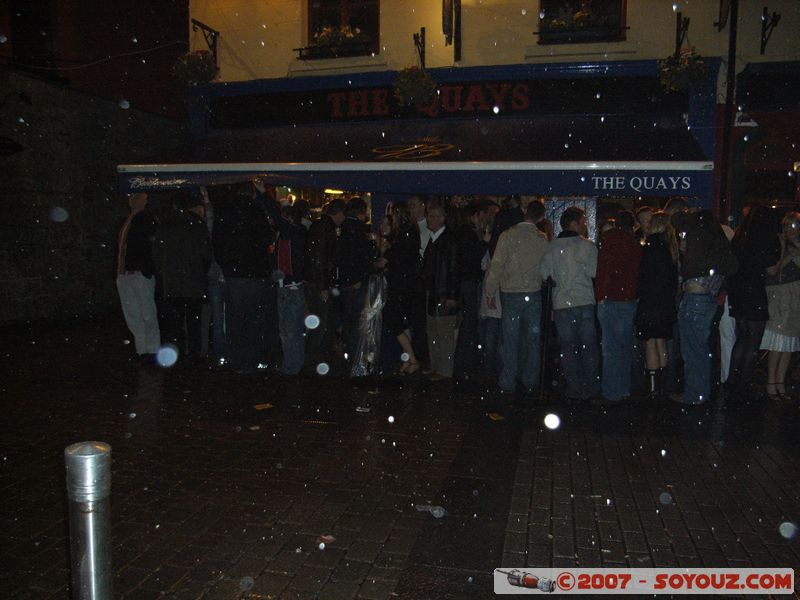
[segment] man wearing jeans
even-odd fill
[[[502,304],[503,366],[498,384],[501,393],[514,393],[518,379],[526,393],[533,393],[538,385],[540,376],[541,334],[541,317],[542,313],[540,264],[548,249],[547,237],[535,226],[544,216],[544,205],[539,201],[528,204],[524,221],[510,228],[500,236],[485,283],[487,301],[491,308],[495,303],[495,297],[499,289]]]
[[[597,336],[595,325],[595,299],[592,279],[596,276],[597,264],[597,247],[586,238],[587,219],[584,210],[574,206],[566,209],[560,219],[562,231],[552,243],[542,261],[541,270],[542,279],[552,278],[555,284],[553,291],[553,302],[555,321],[560,347],[562,365],[566,382],[566,396],[568,401],[588,400],[596,397],[599,393]]]
[[[596,286],[597,314],[602,333],[602,355],[603,359],[601,385],[603,398],[607,401],[616,403],[630,396],[634,341],[634,321],[637,305],[637,281],[642,249],[633,232],[634,215],[627,211],[619,211],[615,219],[615,227],[602,235],[599,246]]]
[[[274,237],[265,214],[256,204],[252,184],[235,184],[228,186],[216,186],[209,191],[212,202],[217,210],[212,238],[215,257],[223,272],[228,290],[228,301],[226,305],[226,322],[228,329],[232,365],[240,372],[254,372],[264,357],[264,343],[266,327],[266,302],[271,271],[270,250]]]
[[[711,211],[702,210],[692,215],[687,215],[680,224],[681,276],[683,283],[683,294],[678,311],[681,351],[684,364],[684,394],[673,394],[670,399],[681,404],[700,405],[707,401],[712,391],[711,368],[711,328],[717,308],[715,299],[721,288],[725,277],[734,274],[738,268],[738,262],[722,229]]]

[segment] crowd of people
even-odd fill
[[[635,214],[621,209],[598,222],[598,242],[588,240],[587,215],[579,206],[566,207],[555,225],[546,218],[545,204],[536,198],[473,199],[463,204],[415,196],[389,206],[373,230],[368,223],[368,204],[360,197],[330,200],[315,220],[305,201],[283,202],[258,179],[251,184],[214,186],[195,196],[187,190],[173,194],[166,211],[149,211],[147,193],[129,195],[130,214],[119,232],[117,285],[126,322],[133,335],[137,354],[149,363],[166,347],[172,348],[180,364],[230,368],[243,373],[267,366],[287,376],[328,373],[334,365],[345,365],[350,376],[379,375],[422,376],[463,386],[488,382],[501,394],[539,395],[543,378],[561,380],[567,402],[619,403],[641,391],[653,400],[665,398],[693,406],[707,402],[718,382],[723,383],[728,406],[734,407],[754,396],[754,369],[762,350],[768,353],[764,394],[774,400],[789,400],[786,378],[793,352],[800,350],[800,213],[755,205],[735,232],[720,224],[710,210],[690,210],[684,199],[672,198],[663,209],[643,205]]]

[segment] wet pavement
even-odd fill
[[[121,321],[0,330],[2,420],[0,596],[11,598],[68,598],[69,566],[63,449],[74,441],[101,440],[113,446],[112,535],[115,598],[293,599],[491,598],[493,567],[598,566],[797,567],[800,563],[800,541],[789,523],[800,524],[800,411],[795,404],[776,405],[755,398],[750,407],[734,413],[676,405],[632,403],[617,407],[565,406],[557,399],[512,403],[483,392],[452,392],[449,384],[412,377],[374,385],[327,377],[286,380],[272,375],[162,369],[137,365]],[[437,518],[417,505],[443,506],[447,515]],[[552,430],[544,424],[546,414],[556,415],[561,423]]]

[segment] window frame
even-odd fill
[[[618,23],[580,26],[547,27],[544,22],[549,19],[557,19],[553,15],[560,4],[561,9],[578,10],[582,4],[581,0],[540,0],[540,15],[544,14],[546,18],[539,18],[539,45],[570,44],[581,44],[603,42],[618,42],[626,40],[627,22],[627,0],[593,0],[594,2],[606,4],[608,8],[614,8],[613,14],[618,18]]]
[[[380,54],[380,0],[307,0],[307,52],[302,58],[310,59],[317,58],[333,58],[345,56],[366,56]],[[333,26],[339,28],[351,25],[350,13],[362,9],[375,11],[373,16],[367,15],[368,20],[373,21],[374,31],[362,29],[368,39],[332,49],[324,46],[314,46],[313,42],[316,33],[326,26]],[[337,3],[339,7],[339,24],[327,23],[320,20],[325,18],[316,15],[334,10]],[[314,4],[324,4],[328,6],[314,8]]]

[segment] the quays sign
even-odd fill
[[[438,84],[437,95],[429,103],[412,107],[399,107],[391,85],[341,89],[312,89],[218,96],[209,99],[210,124],[213,129],[255,128],[289,124],[320,123],[411,117],[443,118],[500,114],[594,114],[617,115],[632,113],[641,114],[664,114],[685,112],[685,100],[678,95],[664,95],[655,77],[580,78],[579,79],[542,79],[450,82]]]
[[[692,177],[684,175],[677,176],[673,175],[658,176],[654,175],[595,175],[590,177],[593,190],[606,193],[623,192],[651,193],[655,192],[659,194],[663,192],[688,193],[692,192]]]

